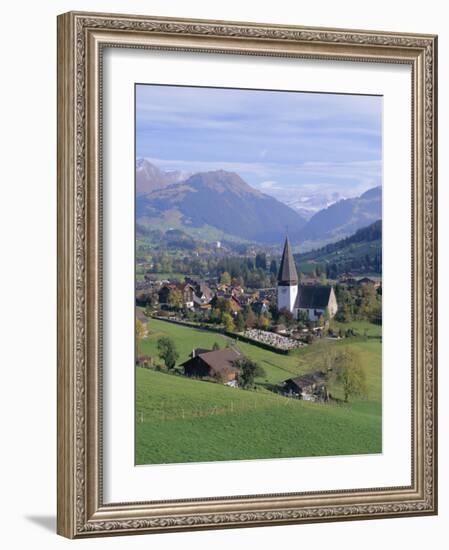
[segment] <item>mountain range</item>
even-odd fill
[[[296,210],[271,196],[253,188],[236,173],[220,170],[190,174],[176,171],[164,172],[146,159],[139,159],[136,164],[136,216],[138,224],[181,228],[186,231],[212,228],[232,238],[268,244],[275,244],[283,240],[287,231],[293,243],[331,242],[347,236],[381,218],[381,187],[370,189],[359,197],[340,200],[317,212],[308,220]]]
[[[311,218],[303,229],[302,238],[307,241],[332,241],[350,235],[360,228],[365,227],[382,217],[382,190],[380,186],[370,189],[358,197],[339,200],[328,207],[319,211]]]
[[[179,171],[163,171],[146,159],[138,159],[136,163],[136,195],[148,194],[154,190],[174,184],[187,179],[191,174]]]

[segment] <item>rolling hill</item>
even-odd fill
[[[309,346],[290,355],[280,355],[240,341],[237,346],[244,354],[260,364],[265,371],[264,377],[257,379],[257,391],[248,391],[231,388],[218,384],[140,368],[136,368],[136,464],[148,464],[332,455],[378,453],[382,451],[381,360],[381,344],[378,338],[365,339],[355,338],[349,344],[360,352],[366,367],[368,390],[367,399],[354,401],[347,406],[319,404],[282,397],[269,389],[293,375],[303,374],[321,366],[322,350],[319,345]],[[157,358],[157,339],[164,335],[173,339],[179,353],[178,366],[187,359],[193,347],[211,348],[216,341],[222,348],[229,342],[223,335],[152,319],[149,322],[149,336],[142,343],[143,353]],[[326,341],[323,346],[340,346],[344,343]],[[379,336],[379,328],[373,325],[373,329]]]
[[[326,270],[331,278],[335,278],[339,274],[352,271],[358,273],[376,273],[380,274],[382,269],[382,223],[380,219],[368,226],[360,229],[350,236],[328,245],[300,254],[295,254],[295,259],[301,270],[304,274],[313,271],[318,266]]]

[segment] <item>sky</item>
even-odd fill
[[[294,197],[321,195],[357,196],[368,189],[381,184],[382,166],[382,97],[317,93],[172,86],[140,84],[136,86],[136,158],[146,158],[163,170],[179,170],[193,172],[222,169],[236,172],[252,186],[285,202]]]

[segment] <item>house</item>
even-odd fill
[[[181,365],[184,369],[184,375],[197,378],[213,378],[226,384],[230,384],[234,383],[238,380],[239,368],[233,364],[242,357],[239,351],[232,348],[227,348],[220,350],[211,350],[213,351],[199,349],[193,350],[191,358]]]
[[[193,309],[194,305],[194,302],[195,290],[194,286],[189,283],[185,283],[181,285],[181,289],[183,296],[183,303],[185,307],[189,309]]]
[[[309,321],[316,321],[327,312],[330,318],[334,317],[338,310],[338,306],[334,290],[332,286],[317,285],[315,284],[299,285],[297,271],[290,243],[287,237],[285,242],[277,280],[277,304],[279,310],[286,309],[297,319],[300,312],[305,312]]]
[[[241,311],[242,307],[239,299],[232,295],[227,294],[221,295],[218,292],[211,301],[210,305],[214,308],[218,307],[219,300],[226,302],[229,306],[229,312],[235,316],[239,312]]]
[[[283,390],[284,394],[290,396],[305,400],[314,401],[328,401],[329,397],[326,385],[326,373],[322,371],[318,371],[316,372],[307,374],[294,378],[287,379],[284,383]]]
[[[195,293],[196,289],[192,284],[188,283],[183,283],[171,282],[163,285],[160,289],[158,293],[159,302],[162,306],[164,304],[166,305],[170,303],[170,296],[172,292],[176,290],[180,292],[182,296],[182,305],[189,309],[193,309],[195,304]]]
[[[269,313],[269,304],[270,303],[265,300],[260,300],[262,301],[256,301],[251,304],[251,306],[253,310],[256,315],[264,315]]]
[[[229,298],[228,302],[229,301],[231,312],[234,316],[235,315],[241,311],[242,307],[238,298],[237,298],[233,295]]]
[[[168,304],[169,302],[170,292],[175,289],[176,289],[176,285],[175,285],[171,283],[167,284],[164,284],[160,289],[158,293],[159,303],[160,304]]]
[[[192,284],[194,291],[193,299],[195,307],[200,306],[205,304],[209,304],[213,297],[213,293],[209,286],[203,281],[199,281]]]
[[[242,286],[240,285],[234,285],[231,290],[231,293],[232,295],[237,297],[237,298],[244,294],[244,290]]]

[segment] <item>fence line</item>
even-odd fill
[[[168,410],[163,408],[147,412],[140,410],[136,410],[135,418],[137,423],[144,423],[158,421],[171,421],[183,419],[191,419],[242,413],[256,411],[269,410],[273,408],[292,407],[296,401],[302,402],[298,399],[285,397],[284,399],[277,402],[261,403],[256,400],[245,403],[239,403],[231,399],[227,405],[202,407],[198,406],[189,410],[184,407]],[[327,402],[319,402],[313,403],[319,406],[345,408],[350,409],[350,405],[345,403],[333,401]]]

